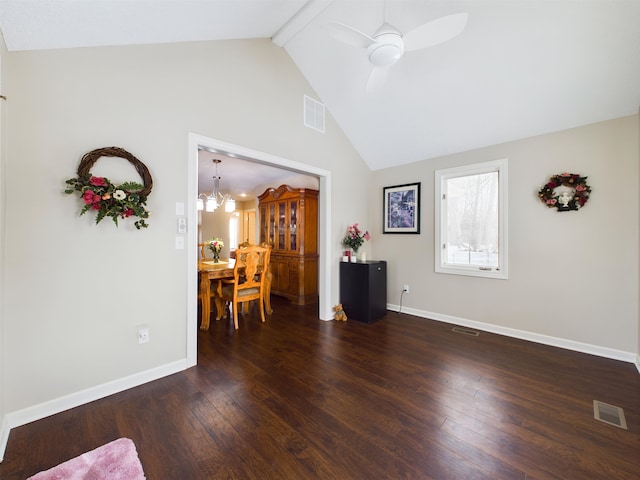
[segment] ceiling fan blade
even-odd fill
[[[326,25],[332,37],[344,43],[357,47],[366,48],[376,42],[373,38],[366,34],[354,28],[342,23],[334,21],[330,21]]]
[[[374,66],[370,73],[366,86],[366,92],[371,93],[375,91],[381,87],[385,83],[388,76],[390,66]]]
[[[439,44],[451,39],[460,34],[464,29],[467,23],[468,17],[468,13],[459,13],[442,17],[422,25],[412,30],[403,36],[405,47],[405,51],[417,50]]]

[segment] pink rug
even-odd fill
[[[72,459],[46,471],[40,472],[26,480],[145,480],[144,473],[137,454],[136,448],[132,440],[125,438],[121,438]]]

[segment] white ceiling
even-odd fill
[[[198,150],[198,193],[211,194],[213,187],[213,178],[216,176],[220,177],[220,189],[221,193],[230,195],[236,200],[242,201],[245,197],[249,198],[258,196],[263,193],[266,185],[278,187],[288,178],[292,176],[292,172],[253,161],[249,159],[243,159],[236,156],[231,157],[218,153],[205,150]],[[215,159],[222,161],[217,166],[213,161]]]
[[[205,1],[91,0],[0,0],[0,26],[9,51],[74,47],[245,38],[273,38],[276,44],[283,46],[371,169],[375,170],[637,113],[640,106],[640,0],[604,0],[484,1],[386,0],[386,20],[402,32],[447,14],[469,12],[469,21],[463,33],[450,41],[424,50],[409,52],[392,68],[386,85],[375,93],[367,94],[364,87],[370,69],[364,50],[338,43],[324,28],[329,20],[340,21],[371,35],[383,21],[382,0],[211,0]]]

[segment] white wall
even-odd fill
[[[224,246],[220,253],[221,258],[229,258],[230,249],[229,242],[229,223],[232,213],[225,211],[223,207],[213,212],[202,212],[197,215],[201,218],[200,231],[203,243],[215,237],[221,238],[224,242]],[[208,258],[211,258],[212,254],[208,249],[206,254]]]
[[[388,302],[398,306],[403,283],[411,286],[410,294],[404,296],[403,309],[421,314],[473,321],[535,334],[632,354],[638,352],[639,140],[638,114],[596,124],[389,169],[374,172],[371,200],[375,212],[382,212],[382,187],[419,181],[422,185],[421,218],[422,233],[418,235],[382,235],[382,214],[374,214],[375,230],[374,257],[388,260]],[[497,159],[509,158],[509,280],[501,280],[434,273],[434,173],[436,169]],[[551,176],[566,171],[586,175],[593,190],[590,202],[579,212],[558,212],[543,205],[537,197],[537,191]]]
[[[187,267],[186,252],[174,250],[176,201],[186,202],[188,137],[191,132],[340,173],[332,178],[332,254],[335,258],[331,297],[337,300],[337,270],[342,226],[366,214],[370,172],[329,116],[325,135],[301,126],[303,94],[318,98],[284,52],[267,40],[255,40],[9,53],[5,61],[7,94],[10,98],[4,129],[7,174],[5,342],[5,412],[15,412],[167,365],[180,365],[186,357]],[[91,149],[113,145],[125,148],[148,165],[155,184],[148,203],[151,214],[148,230],[137,231],[126,221],[117,229],[109,220],[95,226],[91,215],[78,218],[81,201],[63,193],[65,179],[74,176],[80,157]],[[141,347],[136,342],[136,326],[147,323],[151,331],[151,342]],[[359,201],[352,201],[350,178],[358,178]]]
[[[6,347],[4,330],[5,320],[5,309],[2,307],[6,304],[5,299],[5,275],[0,275],[0,461],[2,461],[9,432],[8,424],[6,420],[5,397],[5,377],[6,355]],[[5,101],[0,99],[0,272],[5,272],[5,207],[6,203],[5,198],[5,177],[5,161],[4,146],[5,144],[2,126],[5,122]],[[3,39],[0,39],[0,94],[3,94],[2,87],[4,83],[2,72],[2,62],[5,58],[6,52]]]

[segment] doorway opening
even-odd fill
[[[189,132],[188,146],[187,219],[188,223],[187,236],[187,293],[188,297],[187,308],[187,367],[197,365],[197,332],[198,328],[197,301],[197,216],[196,199],[198,195],[198,149],[203,148],[248,161],[269,165],[291,171],[318,177],[320,185],[318,225],[319,229],[319,277],[318,282],[319,304],[319,320],[331,320],[333,316],[331,305],[331,262],[332,254],[330,244],[331,171],[228,143]]]

